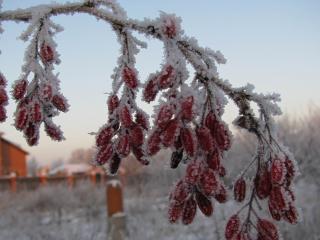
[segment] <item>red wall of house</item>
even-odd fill
[[[22,151],[14,147],[10,147],[9,150],[10,160],[10,168],[11,172],[13,172],[17,173],[18,176],[27,176],[27,171],[26,158],[26,154]]]
[[[7,175],[11,173],[11,172],[15,172],[18,176],[26,176],[27,174],[26,153],[14,145],[6,141],[0,140],[0,175]]]

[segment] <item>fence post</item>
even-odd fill
[[[106,189],[106,197],[108,220],[108,225],[107,240],[124,240],[127,234],[126,225],[126,221],[123,206],[123,200],[122,187],[120,182],[117,176],[108,176],[107,180]]]
[[[12,193],[16,193],[17,191],[17,178],[15,173],[11,173],[10,176],[10,188]]]
[[[47,183],[47,177],[45,173],[41,173],[40,178],[40,184],[41,186],[45,186]]]
[[[74,178],[72,174],[73,173],[69,173],[67,176],[67,180],[69,188],[72,189],[74,185]]]
[[[96,172],[95,171],[91,171],[90,174],[90,178],[93,185],[94,186],[96,186]]]

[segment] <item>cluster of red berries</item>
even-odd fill
[[[170,88],[174,83],[174,81],[176,77],[176,72],[173,66],[169,64],[166,64],[163,68],[160,73],[158,72],[155,74],[151,74],[148,81],[146,83],[144,88],[143,95],[144,101],[149,102],[153,101],[156,97],[157,95],[160,90],[164,90]]]
[[[175,187],[175,190],[171,193],[170,198],[170,205],[168,213],[169,213],[169,222],[173,223],[177,222],[181,217],[183,224],[190,224],[193,220],[196,214],[197,206],[198,206],[202,213],[206,216],[211,216],[213,212],[213,206],[211,200],[205,195],[200,191],[195,188],[190,184],[182,180],[180,180]]]
[[[27,80],[18,80],[14,86],[13,91],[13,95],[14,99],[18,101],[18,103],[15,115],[15,126],[18,130],[23,131],[29,145],[33,146],[33,145],[37,144],[39,137],[39,129],[42,122],[44,122],[45,126],[45,130],[49,137],[51,137],[53,140],[60,141],[63,139],[63,134],[59,127],[52,123],[51,119],[52,115],[52,109],[54,108],[65,113],[68,109],[68,105],[65,98],[60,94],[56,94],[52,97],[52,87],[49,83],[40,85],[38,89],[32,91],[27,93],[26,95],[28,83]]]
[[[145,132],[148,128],[148,121],[144,112],[136,109],[132,106],[133,99],[127,96],[123,97],[123,101],[119,101],[118,95],[114,94],[109,97],[107,103],[108,107],[109,117],[108,123],[99,130],[96,137],[96,145],[97,149],[96,162],[99,165],[104,165],[109,162],[109,170],[111,174],[115,174],[117,172],[121,162],[121,159],[127,157],[131,151],[138,161],[144,165],[148,165],[149,162],[143,149]],[[124,67],[122,73],[122,78],[127,88],[133,91],[138,85],[137,75],[135,69],[128,67]],[[133,112],[135,112],[135,120],[132,119]]]
[[[296,208],[294,204],[295,198],[292,188],[292,181],[296,173],[294,164],[292,160],[287,157],[283,157],[275,156],[269,163],[264,165],[260,170],[255,181],[257,195],[260,199],[264,199],[268,198],[269,211],[271,215],[274,220],[279,221],[282,219],[292,224],[296,224],[298,221],[298,213]]]
[[[240,219],[238,215],[233,215],[228,221],[226,225],[225,234],[225,238],[228,240],[251,240],[253,239],[249,232],[249,228],[243,225],[241,225],[241,223]],[[276,226],[271,222],[269,220],[263,219],[258,218],[256,227],[255,228],[257,231],[257,240],[279,240],[280,238]]]
[[[152,156],[156,154],[161,149],[170,147],[173,151],[171,158],[171,167],[176,169],[184,157],[187,163],[186,174],[184,178],[177,184],[170,198],[169,215],[170,222],[176,222],[181,216],[183,224],[188,224],[192,222],[195,216],[197,203],[202,212],[207,216],[211,215],[214,208],[210,199],[213,197],[218,201],[222,203],[226,201],[226,190],[220,178],[225,176],[226,172],[221,162],[222,156],[222,152],[230,148],[230,138],[229,133],[225,125],[221,122],[213,111],[209,111],[205,117],[202,126],[198,126],[194,129],[191,127],[194,116],[194,96],[190,96],[182,97],[177,104],[170,103],[161,105],[155,120],[154,129],[147,142],[147,153]]]
[[[42,122],[44,123],[46,132],[51,139],[58,141],[64,140],[63,134],[59,127],[53,123],[51,119],[54,114],[54,109],[65,113],[68,109],[68,103],[62,94],[56,92],[52,85],[49,81],[41,82],[40,85],[37,81],[36,87],[30,85],[26,79],[22,79],[15,82],[12,92],[13,97],[18,103],[15,115],[15,126],[18,130],[23,131],[29,145],[32,146],[37,144],[39,139],[39,129]],[[53,51],[49,45],[43,44],[40,49],[40,55],[44,64],[49,64],[54,60]]]
[[[0,72],[0,122],[4,122],[6,119],[7,118],[5,106],[8,104],[8,96],[6,91],[5,88],[7,84],[7,82],[4,76]]]
[[[259,199],[268,199],[269,212],[274,220],[279,221],[282,219],[292,224],[296,224],[298,221],[298,212],[294,205],[295,197],[291,188],[292,181],[295,175],[295,168],[293,162],[287,157],[282,157],[276,156],[271,158],[269,162],[262,164],[254,181],[255,192],[254,192]],[[248,240],[252,239],[250,236],[250,230],[247,226],[247,222],[242,225],[238,215],[233,215],[229,220],[226,226],[225,235],[226,239]],[[258,218],[256,227],[257,231],[257,239],[262,240],[278,240],[279,238],[278,230],[273,223],[267,220]],[[246,187],[246,183],[242,176],[234,183],[234,196],[236,201],[241,202],[245,199]]]

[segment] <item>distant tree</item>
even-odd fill
[[[87,149],[77,149],[73,151],[72,152],[70,157],[68,160],[69,163],[82,163],[89,164],[93,161],[95,153],[95,149],[91,148]]]
[[[62,159],[59,159],[55,160],[51,163],[50,167],[51,171],[53,169],[55,169],[64,165],[64,161]]]
[[[35,157],[32,157],[31,159],[27,161],[27,165],[28,173],[29,176],[35,176],[37,175],[37,171],[39,167],[39,165]]]
[[[320,167],[319,163],[320,151],[320,106],[310,105],[308,114],[301,116],[297,118],[290,117],[287,115],[279,120],[278,124],[278,128],[279,136],[290,149],[294,154],[296,159],[299,164],[299,168],[301,173],[303,174],[303,178],[311,182],[315,182],[320,186]]]
[[[296,171],[292,155],[278,139],[273,117],[282,113],[277,104],[280,98],[278,94],[263,95],[255,93],[253,85],[235,88],[226,80],[222,79],[217,72],[217,65],[227,63],[221,52],[199,46],[197,40],[186,36],[181,27],[181,19],[172,14],[161,13],[158,18],[140,21],[128,18],[125,10],[112,0],[86,0],[79,3],[53,4],[37,6],[21,10],[0,12],[0,22],[7,21],[25,22],[29,24],[25,32],[19,37],[24,41],[29,41],[21,76],[13,85],[12,94],[17,103],[15,118],[15,125],[18,130],[23,132],[28,144],[32,146],[39,142],[39,130],[42,123],[47,134],[54,140],[60,141],[64,139],[62,129],[53,123],[52,118],[62,112],[67,112],[69,107],[66,99],[60,91],[60,82],[54,70],[55,65],[61,63],[54,39],[55,34],[64,29],[52,21],[51,17],[63,14],[86,13],[110,24],[122,49],[112,76],[112,91],[107,101],[109,111],[108,120],[96,133],[96,164],[106,166],[112,175],[118,171],[122,159],[132,153],[141,164],[148,165],[151,157],[158,153],[161,149],[170,148],[172,152],[170,166],[174,169],[178,168],[181,162],[187,164],[185,174],[177,184],[171,194],[168,213],[170,222],[174,223],[181,220],[183,224],[190,224],[194,219],[198,207],[205,216],[211,216],[213,212],[213,201],[225,203],[227,199],[227,190],[224,184],[225,168],[225,154],[231,147],[231,134],[226,123],[222,119],[227,98],[232,100],[239,109],[239,114],[233,123],[238,127],[247,131],[254,136],[256,148],[251,165],[244,165],[233,186],[234,199],[244,205],[228,219],[225,230],[225,239],[249,239],[253,238],[275,240],[279,239],[278,230],[272,221],[265,218],[260,214],[261,206],[266,206],[271,218],[278,221],[282,220],[294,224],[298,222],[298,216],[292,184]],[[161,41],[164,47],[163,63],[158,71],[151,74],[143,85],[139,80],[135,57],[141,48],[147,48],[146,44],[136,37],[136,32]],[[138,90],[141,89],[143,100],[148,103],[160,98],[154,112],[153,127],[149,126],[149,116],[136,103]],[[6,117],[5,107],[8,99],[5,89],[6,79],[1,75],[0,82],[0,121],[4,121]],[[258,107],[259,117],[253,112],[252,103]],[[188,72],[187,63],[192,69],[192,73]],[[253,172],[252,178],[248,171]]]

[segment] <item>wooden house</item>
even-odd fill
[[[26,158],[28,154],[28,152],[27,152],[17,145],[3,138],[1,134],[0,135],[0,176],[7,176],[15,172],[16,176],[27,176],[27,165]]]

